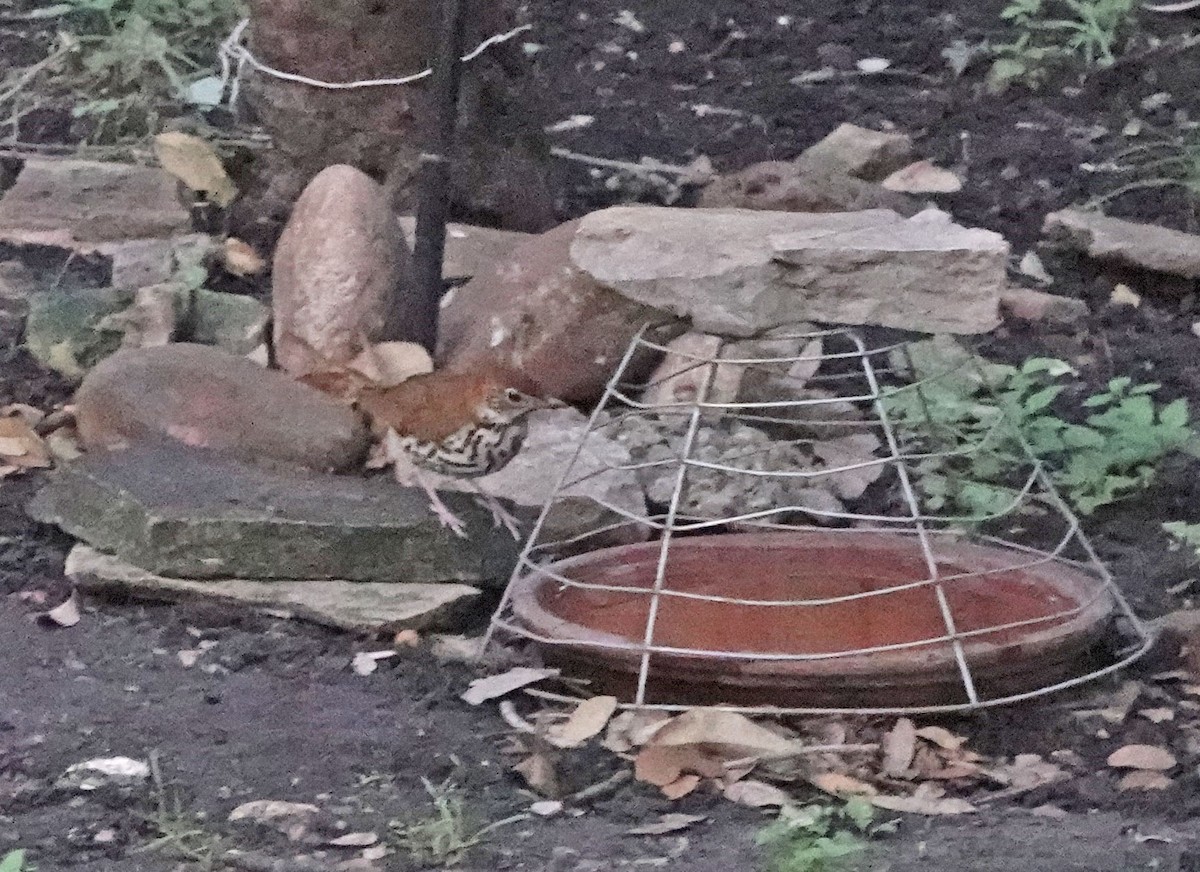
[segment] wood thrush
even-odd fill
[[[358,395],[358,405],[369,417],[377,433],[389,440],[389,450],[400,450],[418,470],[417,481],[429,497],[432,509],[441,522],[460,536],[466,536],[463,522],[444,505],[432,483],[418,473],[422,469],[465,480],[480,495],[497,525],[503,524],[515,538],[520,538],[515,520],[490,493],[471,480],[501,470],[519,452],[528,430],[527,415],[540,409],[564,406],[560,401],[537,398],[510,386],[494,374],[435,372],[412,377],[391,388],[366,388]]]

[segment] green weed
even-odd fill
[[[26,851],[19,849],[6,853],[0,860],[0,872],[35,872],[34,867],[25,863]]]
[[[1113,378],[1105,389],[1074,404],[1062,404],[1064,413],[1081,423],[1065,420],[1053,409],[1065,389],[1064,378],[1076,373],[1066,362],[1046,358],[1032,359],[1017,367],[980,361],[960,348],[948,351],[945,345],[917,343],[912,348],[912,366],[919,385],[898,390],[884,397],[884,408],[895,421],[909,451],[926,455],[915,464],[926,505],[932,511],[962,512],[976,519],[991,518],[1007,510],[1018,498],[1025,478],[1013,478],[1029,468],[1029,454],[1040,461],[1064,499],[1078,512],[1085,515],[1151,484],[1160,459],[1189,445],[1193,438],[1186,399],[1160,406],[1151,398],[1158,384],[1134,384],[1129,377]]]
[[[217,47],[243,13],[241,0],[66,0],[38,9],[29,16],[58,19],[58,43],[44,61],[26,70],[17,70],[7,88],[0,84],[0,96],[15,116],[39,105],[69,105],[86,130],[88,143],[111,143],[141,138],[158,131],[164,113],[177,114],[186,101],[189,85],[211,71]]]
[[[158,754],[150,753],[150,764],[154,791],[155,807],[148,819],[153,831],[152,840],[134,849],[135,853],[156,852],[189,863],[196,872],[211,872],[222,867],[221,857],[226,847],[222,837],[206,828],[203,817],[185,807],[177,791],[169,791],[163,779]]]
[[[1043,84],[1051,73],[1074,64],[1088,68],[1113,64],[1118,41],[1131,23],[1135,0],[1013,0],[1001,11],[1001,17],[1010,23],[1016,33],[1015,41],[994,46],[996,58],[987,78],[992,91],[1001,91],[1016,81],[1035,88]]]
[[[895,824],[874,825],[874,808],[863,799],[849,799],[844,806],[812,805],[796,808],[784,808],[778,818],[759,832],[755,840],[764,849],[767,872],[834,872],[845,867],[846,863],[865,849],[867,839],[877,833],[889,831]]]
[[[428,816],[409,822],[394,821],[390,824],[399,847],[407,852],[416,866],[452,866],[462,861],[469,849],[478,844],[484,831],[472,827],[465,810],[465,804],[460,790],[449,783],[434,785],[426,779],[421,779],[432,800],[433,810]]]
[[[1088,205],[1097,208],[1126,194],[1141,190],[1179,189],[1183,191],[1194,201],[1200,202],[1200,131],[1192,130],[1180,136],[1161,137],[1117,152],[1107,163],[1128,174],[1129,180],[1093,199]]]

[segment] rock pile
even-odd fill
[[[78,550],[70,566],[81,584],[125,586],[156,596],[212,595],[329,616],[331,599],[350,597],[364,606],[359,618],[327,617],[338,626],[414,625],[428,618],[396,617],[417,600],[430,602],[435,624],[476,593],[430,594],[404,585],[494,586],[507,576],[516,548],[464,499],[451,494],[471,521],[467,544],[437,527],[420,495],[382,476],[361,476],[370,441],[361,421],[344,401],[382,373],[384,344],[409,334],[411,219],[394,216],[383,188],[356,168],[332,165],[315,177],[299,200],[274,254],[271,309],[251,298],[205,289],[205,266],[243,243],[193,234],[171,178],[158,170],[70,161],[30,161],[0,201],[0,240],[58,245],[106,259],[112,281],[90,290],[45,291],[11,271],[0,271],[0,298],[28,300],[27,345],[43,362],[83,381],[77,397],[78,429],[89,456],[59,474],[37,510],[99,550]],[[822,338],[799,340],[774,331],[801,322],[869,325],[927,332],[981,333],[999,324],[1001,301],[1017,317],[1039,318],[1054,302],[1014,296],[1006,283],[1008,245],[993,232],[963,227],[917,198],[951,191],[955,174],[916,160],[908,137],[844,125],[792,163],[759,165],[708,183],[696,209],[617,205],[534,236],[453,225],[448,230],[438,367],[454,370],[499,366],[540,391],[583,407],[594,404],[638,333],[653,341],[625,369],[635,410],[607,410],[594,430],[576,409],[537,416],[523,451],[507,468],[479,482],[531,523],[582,441],[581,464],[546,517],[542,540],[567,541],[604,528],[591,545],[645,540],[652,532],[646,518],[672,499],[685,433],[678,413],[703,390],[710,407],[692,444],[680,511],[706,520],[766,512],[781,520],[828,521],[861,497],[882,472],[880,438],[862,412],[821,381]],[[278,370],[265,370],[268,322]],[[763,415],[744,403],[790,402]],[[721,356],[712,376],[694,364]],[[412,484],[412,470],[394,470],[401,484]],[[404,374],[429,369],[426,355]]]

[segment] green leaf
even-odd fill
[[[1077,370],[1065,361],[1053,358],[1034,358],[1025,362],[1021,368],[1022,372],[1029,374],[1044,372],[1053,377],[1059,377],[1077,374]]]
[[[0,872],[23,872],[26,853],[22,848],[8,853],[0,861]]]
[[[1173,401],[1163,408],[1159,414],[1160,424],[1173,429],[1182,429],[1188,426],[1190,417],[1187,400],[1182,398]]]
[[[988,73],[987,78],[989,88],[993,91],[1002,90],[1010,84],[1024,76],[1028,71],[1027,65],[1021,60],[1014,58],[998,58],[993,63]]]
[[[1076,425],[1070,425],[1064,429],[1062,434],[1064,444],[1070,448],[1102,448],[1106,442],[1105,437],[1093,428]]]
[[[861,797],[852,797],[846,801],[843,811],[859,830],[867,830],[873,822],[875,815],[875,809],[870,803]]]
[[[1042,389],[1032,394],[1022,402],[1023,410],[1027,413],[1037,412],[1049,406],[1059,395],[1063,390],[1062,386],[1053,385]]]

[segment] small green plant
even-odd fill
[[[874,807],[860,798],[851,798],[844,806],[812,805],[796,808],[784,808],[777,819],[762,829],[755,840],[764,848],[767,872],[833,872],[844,867],[847,861],[865,849],[867,837],[894,829],[894,823],[874,825]]]
[[[224,840],[217,834],[206,828],[201,816],[185,808],[179,794],[168,789],[163,779],[157,754],[151,753],[150,760],[155,807],[148,820],[153,832],[152,840],[134,849],[136,853],[157,852],[189,863],[196,872],[211,872],[222,867],[220,858],[225,848]]]
[[[36,10],[35,17],[59,19],[59,42],[44,60],[25,70],[14,71],[15,83],[0,90],[13,116],[38,105],[71,105],[74,116],[83,120],[89,129],[89,143],[111,143],[156,133],[165,110],[175,114],[186,100],[189,86],[211,68],[218,45],[243,13],[241,0],[66,0]]]
[[[897,425],[910,452],[928,454],[915,463],[927,507],[984,518],[1002,513],[1017,500],[1028,470],[1028,452],[1041,463],[1067,502],[1084,515],[1151,484],[1159,459],[1188,445],[1193,439],[1186,400],[1180,399],[1159,407],[1151,397],[1158,384],[1135,385],[1128,376],[1111,379],[1105,389],[1063,409],[1071,418],[1082,418],[1081,424],[1062,419],[1053,408],[1066,388],[1061,379],[1075,372],[1066,362],[1046,358],[1032,359],[1017,367],[980,361],[962,351],[917,343],[912,362],[920,387],[901,389],[885,397],[884,406]]]
[[[1001,17],[1011,23],[1016,33],[1014,42],[995,45],[996,58],[989,73],[989,84],[993,90],[1002,90],[1015,81],[1035,88],[1041,85],[1052,71],[1076,63],[1088,68],[1099,65],[1105,66],[1114,62],[1117,43],[1131,21],[1135,0],[1013,0],[1001,11]]]
[[[410,822],[393,821],[390,825],[400,848],[408,853],[414,864],[421,866],[452,866],[462,861],[469,849],[478,844],[486,829],[474,829],[468,819],[461,791],[449,782],[437,786],[422,777],[422,782],[432,801],[432,813],[426,817]]]
[[[6,853],[0,860],[0,872],[35,872],[34,867],[26,864],[25,860],[26,854],[24,850],[19,849]]]
[[[1183,191],[1195,202],[1200,201],[1200,131],[1192,130],[1177,136],[1154,137],[1151,142],[1141,143],[1115,153],[1105,165],[1129,179],[1090,201],[1089,206],[1098,208],[1122,196],[1136,191],[1173,189]]]

